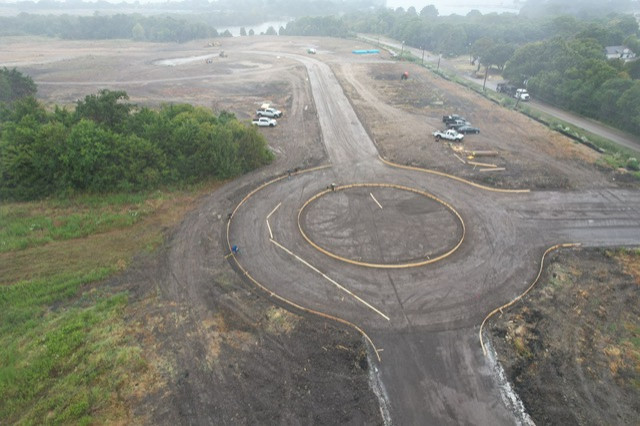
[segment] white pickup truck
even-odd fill
[[[262,108],[257,110],[256,113],[259,117],[279,118],[283,115],[281,111],[271,107],[264,107]]]
[[[252,124],[261,127],[273,127],[277,125],[277,121],[274,119],[266,117],[260,117],[252,120]]]
[[[433,132],[433,135],[436,139],[438,142],[440,139],[444,139],[452,141],[460,141],[464,138],[463,134],[459,133],[454,129],[449,129],[445,131],[437,131]]]
[[[530,96],[527,90],[525,89],[517,89],[515,95],[513,96],[517,99],[524,101],[528,101],[530,100]]]

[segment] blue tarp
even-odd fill
[[[357,54],[377,54],[381,52],[377,49],[372,49],[370,50],[353,50],[352,53]]]

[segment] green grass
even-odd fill
[[[3,203],[0,207],[0,277],[0,342],[0,424],[65,424],[130,423],[129,396],[133,393],[133,383],[143,382],[149,363],[136,339],[135,327],[125,321],[125,312],[132,307],[127,294],[99,284],[124,267],[137,252],[154,249],[162,241],[164,229],[176,223],[190,207],[200,192],[212,190],[212,184],[190,191],[169,191],[135,195],[119,194],[58,199],[27,203]]]
[[[0,205],[0,253],[44,245],[53,241],[61,241],[79,238],[120,228],[132,226],[150,212],[145,202],[152,197],[140,195],[116,194],[102,197],[90,196],[35,203],[13,203]]]
[[[103,270],[80,278],[60,277],[54,280],[23,283],[1,288],[0,296],[0,395],[0,418],[11,422],[40,423],[44,421],[55,424],[91,420],[91,410],[108,403],[117,393],[117,376],[124,371],[135,371],[145,364],[134,357],[121,355],[132,351],[140,353],[121,333],[112,333],[115,328],[124,329],[122,313],[127,304],[127,295],[95,292],[77,297],[82,286],[108,276],[113,271]]]

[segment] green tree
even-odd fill
[[[618,120],[620,121],[624,128],[635,134],[640,134],[640,102],[637,101],[640,99],[640,81],[634,81],[633,85],[622,94],[616,104],[620,113]]]
[[[15,68],[10,70],[4,66],[0,71],[0,102],[11,103],[19,99],[35,95],[37,91],[37,88],[30,76],[22,74]]]
[[[112,130],[119,130],[125,123],[133,107],[131,104],[120,102],[122,100],[129,100],[128,95],[123,91],[112,91],[107,89],[103,89],[96,95],[89,95],[83,100],[77,102],[75,114],[77,120],[88,119],[103,125]]]
[[[0,162],[1,192],[2,198],[11,198],[22,200],[40,196],[41,192],[38,187],[39,180],[36,175],[35,158],[38,154],[36,147],[37,136],[41,125],[31,114],[23,117],[18,121],[5,124],[0,141]]]
[[[617,120],[619,112],[617,103],[623,93],[624,93],[633,86],[633,81],[629,79],[616,78],[605,81],[595,94],[595,99],[599,107],[598,115],[603,121],[613,122]]]
[[[486,51],[484,57],[481,58],[481,62],[486,66],[491,66],[495,65],[502,71],[506,63],[511,57],[515,50],[515,46],[508,44],[499,44],[495,45]]]
[[[115,142],[116,135],[109,130],[99,126],[95,121],[82,119],[71,129],[64,151],[61,156],[64,172],[61,182],[65,190],[98,192],[114,190],[119,176],[110,176],[106,173],[114,166],[110,161],[109,154]]]
[[[422,8],[420,12],[420,16],[424,18],[436,18],[439,14],[438,10],[437,9],[434,5],[430,4]]]
[[[145,33],[144,28],[140,22],[137,22],[132,29],[132,36],[133,40],[137,41],[141,41],[145,40]]]
[[[624,67],[625,71],[629,77],[636,80],[640,79],[640,60],[634,60],[636,61],[631,61],[624,64]]]
[[[488,56],[490,51],[495,45],[494,40],[488,37],[482,37],[474,42],[471,47],[471,52],[470,52],[473,57],[473,61],[477,61],[477,71],[479,71],[482,62],[481,59]]]

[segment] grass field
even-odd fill
[[[127,422],[131,413],[126,400],[134,387],[132,381],[142,382],[150,367],[124,318],[124,313],[133,306],[126,293],[100,284],[128,266],[136,253],[152,251],[162,243],[165,229],[177,223],[186,211],[193,207],[201,193],[212,191],[216,183],[188,191],[160,191],[137,195],[83,196],[70,199],[41,201],[29,203],[3,203],[0,209],[0,393],[0,423],[78,423]]]

